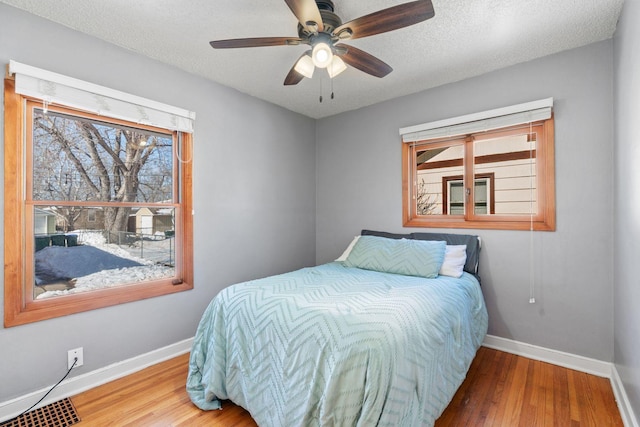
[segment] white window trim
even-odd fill
[[[553,98],[547,98],[541,100],[500,108],[422,124],[400,128],[399,132],[402,137],[403,142],[408,143],[429,139],[447,137],[498,129],[515,125],[549,119],[552,113],[553,103]]]
[[[26,96],[42,99],[46,103],[57,104],[112,118],[189,133],[193,133],[194,129],[195,113],[187,110],[74,78],[10,60],[9,67],[9,74],[16,77],[16,93]]]

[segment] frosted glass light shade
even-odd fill
[[[313,47],[312,54],[312,59],[315,66],[321,68],[326,68],[332,62],[333,54],[329,45],[323,42],[320,42]]]
[[[330,77],[333,78],[343,72],[347,67],[343,60],[339,57],[335,55],[334,55],[330,65],[327,68]]]
[[[299,59],[294,68],[296,72],[308,78],[312,78],[315,68],[314,64],[310,56],[304,55]]]

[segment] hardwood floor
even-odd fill
[[[598,426],[623,426],[609,380],[502,352],[481,347],[464,382],[445,411],[436,423],[436,427],[455,426]],[[188,361],[188,355],[183,355],[126,377],[74,396],[72,400],[82,420],[77,426],[192,426],[247,427],[256,425],[248,412],[228,401],[223,403],[223,411],[201,411],[190,402],[185,389]]]
[[[615,400],[609,379],[595,376],[499,351],[481,347],[474,360],[465,380],[447,408],[435,424],[436,427],[455,426],[583,426],[603,427],[624,426]]]

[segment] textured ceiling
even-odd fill
[[[55,0],[0,0],[5,3],[228,86],[313,118],[321,118],[484,73],[511,65],[613,37],[623,0],[432,0],[436,17],[410,27],[348,42],[388,63],[395,71],[381,79],[350,68],[331,82],[325,73],[316,73],[313,79],[305,79],[296,86],[284,86],[283,81],[290,68],[308,46],[287,46],[214,50],[209,45],[210,40],[272,36],[297,37],[297,21],[283,0]],[[345,22],[378,10],[404,3],[409,0],[334,0],[336,14]],[[331,84],[336,97],[330,100]],[[318,101],[322,92],[323,102]]]

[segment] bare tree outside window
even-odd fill
[[[418,215],[431,215],[435,213],[437,208],[437,195],[428,193],[426,183],[423,178],[417,186],[416,202],[417,204],[417,211]]]
[[[36,110],[34,114],[34,138],[37,142],[33,148],[34,169],[33,200],[116,202],[135,202],[158,203],[172,201],[172,167],[172,135],[146,133],[138,129],[116,126],[67,115]],[[130,207],[106,205],[104,209],[104,229],[108,231],[121,231],[126,229],[128,218],[131,211]],[[81,208],[69,206],[62,211],[68,226],[72,230]]]

